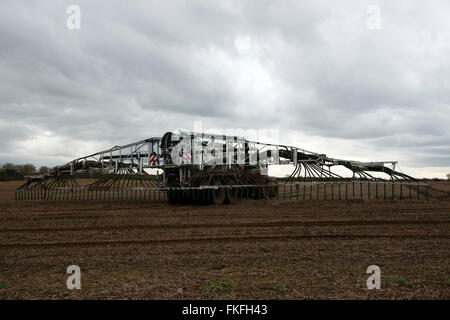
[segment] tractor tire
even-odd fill
[[[225,189],[220,187],[216,189],[214,189],[212,190],[211,195],[211,200],[212,204],[221,204],[225,203],[227,197],[227,193]]]

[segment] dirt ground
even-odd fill
[[[228,205],[209,206],[191,205],[170,205],[164,201],[132,202],[14,202],[14,190],[19,183],[0,183],[0,299],[450,299],[450,182],[431,182],[429,201],[401,200],[298,201],[294,200],[240,200]],[[81,269],[81,290],[68,290],[66,286],[67,275],[66,270],[69,265],[78,265]],[[378,265],[381,269],[381,290],[368,290],[366,286],[367,275],[366,270],[369,265]]]

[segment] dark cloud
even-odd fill
[[[255,129],[268,128],[279,129],[281,142],[294,144],[331,155],[344,151],[347,158],[395,158],[408,167],[450,167],[450,115],[450,23],[446,16],[450,5],[443,1],[364,1],[318,2],[292,1],[199,1],[157,1],[64,1],[56,3],[37,1],[1,1],[0,6],[0,135],[0,161],[31,162],[53,165],[90,152],[152,136],[159,136],[170,129],[192,128],[194,120],[203,120],[206,127]],[[81,7],[81,30],[66,29],[66,7],[75,3]],[[367,5],[379,5],[382,21],[380,30],[367,29]],[[338,141],[346,147],[328,143],[322,141]]]

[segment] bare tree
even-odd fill
[[[23,165],[17,165],[15,169],[20,173],[25,176],[28,175],[32,175],[36,173],[36,168],[34,165],[30,164],[25,164]]]
[[[48,174],[50,170],[47,166],[40,166],[40,167],[38,171],[39,174]]]
[[[12,169],[16,169],[16,166],[12,163],[6,163],[2,165],[2,169],[5,170]]]

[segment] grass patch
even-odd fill
[[[417,289],[423,292],[424,290],[425,292],[425,286],[422,284],[418,284],[417,287]]]
[[[328,280],[333,281],[335,281],[341,279],[342,277],[338,275],[334,275],[330,277],[329,276]]]
[[[276,290],[280,292],[281,294],[285,294],[286,293],[287,285],[288,284],[281,283],[283,284],[279,284],[276,286]]]
[[[227,279],[222,279],[224,280],[210,282],[210,285],[205,286],[201,288],[201,293],[205,294],[206,293],[213,293],[217,294],[218,293],[223,294],[231,290],[234,285],[234,284],[231,280]]]
[[[48,289],[44,291],[44,294],[56,294],[61,290],[55,289]]]
[[[406,284],[406,280],[400,277],[396,278],[381,277],[381,280],[386,282],[393,283],[400,285],[404,285]]]
[[[3,289],[10,288],[10,284],[8,283],[2,283],[4,284],[0,284],[0,289]]]

